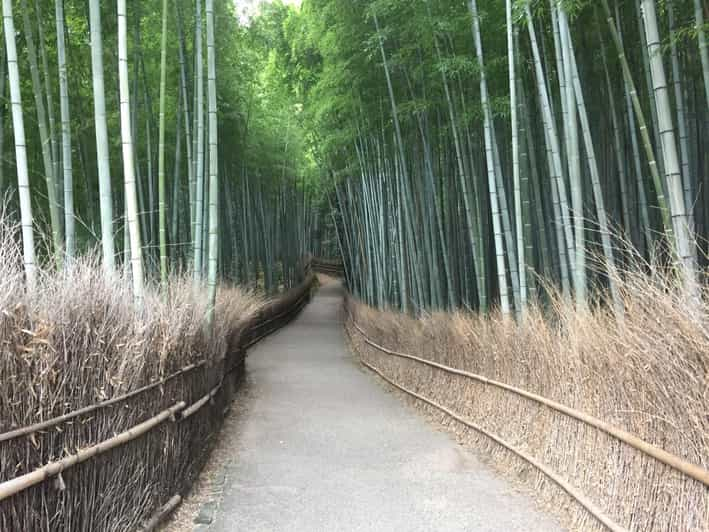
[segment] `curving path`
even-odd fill
[[[445,434],[428,425],[423,418],[387,391],[355,361],[345,344],[341,312],[343,289],[335,282],[322,287],[296,321],[252,349],[247,360],[246,405],[235,405],[237,420],[231,439],[230,463],[226,468],[226,478],[209,531],[462,531],[560,531],[556,521],[538,512],[529,498],[515,491]]]

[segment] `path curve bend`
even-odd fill
[[[387,390],[357,362],[346,346],[342,322],[342,287],[338,281],[322,286],[312,301],[295,321],[251,350],[247,360],[247,391],[240,396],[246,404],[235,404],[231,415],[240,416],[231,435],[231,462],[226,468],[226,480],[210,532],[255,531],[322,532],[345,531],[448,531],[551,532],[562,530],[556,521],[537,510],[529,497],[519,492],[455,442],[450,435],[437,430]]]

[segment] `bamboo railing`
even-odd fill
[[[205,391],[191,404],[180,400],[127,429],[119,433],[10,479],[0,482],[0,514],[12,515],[16,520],[18,511],[33,511],[27,500],[15,507],[6,505],[34,486],[46,491],[39,499],[56,496],[57,485],[60,491],[73,489],[64,482],[63,473],[85,462],[95,469],[90,475],[97,476],[111,474],[112,461],[121,462],[121,456],[112,457],[111,461],[94,462],[90,459],[111,452],[115,452],[127,445],[150,445],[149,440],[142,438],[163,426],[175,426],[167,429],[177,437],[191,429],[177,427],[189,419],[197,418],[207,405],[224,404],[231,398],[234,386],[225,386],[229,377],[243,370],[246,350],[293,319],[309,301],[315,277],[307,262],[303,282],[276,300],[272,301],[237,325],[228,343],[227,357],[215,366],[206,360],[195,362],[159,380],[126,393],[47,420],[0,434],[0,446],[23,437],[34,438],[34,435],[52,429],[60,432],[63,425],[69,423],[90,424],[97,412],[112,407],[130,408],[129,401],[157,391],[163,392],[165,386],[177,382],[200,370]],[[182,495],[178,492],[156,510],[142,526],[143,530],[152,530],[181,502]],[[162,460],[176,470],[185,470],[189,464],[172,463],[172,460]],[[224,410],[220,408],[210,408],[207,417],[221,417]],[[134,489],[149,490],[152,486],[135,486]],[[186,491],[188,485],[178,486],[178,491]],[[135,463],[136,468],[144,467],[139,463]],[[177,389],[186,390],[185,384]],[[175,471],[164,473],[173,476]],[[90,513],[91,507],[83,510]]]
[[[400,352],[383,346],[371,339],[367,333],[356,321],[348,306],[348,317],[351,327],[344,327],[352,339],[350,330],[354,328],[365,344],[386,355],[412,361],[452,375],[456,375],[498,388],[535,402],[596,429],[679,472],[687,478],[709,486],[709,471],[701,466],[687,461],[682,458],[641,439],[635,435],[591,415],[524,389],[488,378],[484,376],[445,365],[422,357]],[[590,500],[588,496],[575,487],[548,466],[526,452],[514,446],[502,438],[469,419],[465,418],[443,405],[394,381],[371,363],[362,359],[361,363],[391,385],[416,399],[433,407],[462,424],[484,435],[534,467],[564,490],[605,527],[614,532],[625,532],[627,529],[615,522],[605,511]]]

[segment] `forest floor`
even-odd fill
[[[342,323],[342,288],[339,282],[325,282],[312,302],[293,323],[264,341],[248,353],[246,382],[234,402],[210,460],[188,499],[165,529],[182,532],[194,530],[220,532],[236,530],[267,531],[348,531],[405,530],[546,531],[562,530],[559,523],[536,508],[532,497],[501,478],[449,435],[437,429],[364,370],[346,346]]]

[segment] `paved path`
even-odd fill
[[[324,286],[295,322],[252,349],[247,360],[246,406],[238,408],[232,463],[226,467],[227,478],[211,532],[254,531],[334,532],[339,531],[560,531],[555,521],[535,510],[532,502],[495,475],[447,434],[436,430],[419,415],[386,390],[353,359],[344,342],[341,317],[342,290],[338,282]]]

